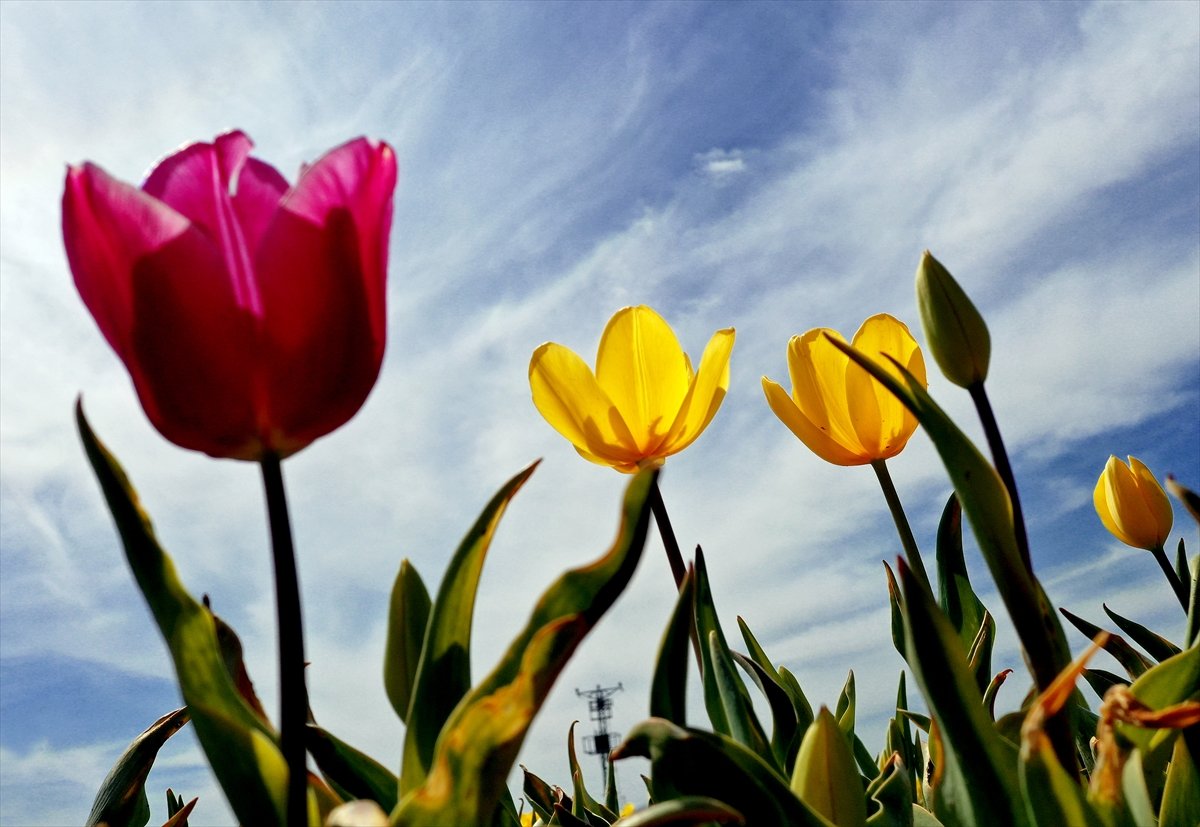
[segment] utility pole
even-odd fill
[[[602,687],[598,684],[594,690],[585,690],[575,689],[577,696],[588,698],[589,718],[594,723],[594,734],[584,737],[584,750],[587,754],[599,756],[602,774],[602,784],[607,783],[609,753],[620,738],[620,734],[608,731],[608,722],[612,717],[612,695],[624,688],[619,682],[616,687]]]

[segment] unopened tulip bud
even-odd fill
[[[916,276],[916,290],[919,310],[929,350],[946,378],[960,387],[968,388],[986,380],[990,356],[990,338],[986,324],[975,306],[946,268],[926,250],[922,255]]]

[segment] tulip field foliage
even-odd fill
[[[570,778],[547,778],[525,763],[519,790],[506,786],[529,727],[569,659],[627,586],[644,552],[651,519],[669,534],[657,489],[659,465],[698,436],[716,412],[727,386],[732,330],[716,332],[696,371],[662,318],[645,306],[619,312],[604,333],[596,371],[564,347],[543,345],[529,366],[537,409],[589,460],[630,473],[612,539],[580,537],[603,551],[591,562],[566,571],[529,606],[527,622],[503,652],[472,656],[472,624],[480,575],[496,530],[538,464],[520,470],[487,503],[442,572],[422,572],[402,560],[393,585],[380,673],[392,709],[406,729],[390,754],[369,756],[321,724],[322,709],[311,709],[306,732],[308,824],[409,827],[551,825],[793,825],[797,827],[1145,827],[1193,827],[1200,822],[1200,563],[1180,543],[1169,550],[1172,504],[1144,464],[1111,460],[1096,488],[1096,509],[1113,535],[1152,554],[1164,570],[1163,598],[1181,605],[1176,629],[1149,629],[1099,597],[1090,617],[1055,609],[1034,570],[1018,494],[984,390],[991,347],[985,323],[951,275],[927,253],[917,273],[922,322],[935,363],[977,403],[988,444],[978,447],[928,393],[922,354],[904,324],[885,315],[873,316],[851,343],[823,328],[792,340],[788,353],[793,392],[763,378],[766,401],[787,427],[819,456],[838,464],[875,464],[897,454],[916,427],[925,429],[945,467],[947,497],[932,550],[905,539],[905,555],[885,565],[893,644],[907,666],[897,677],[895,710],[882,731],[862,732],[853,671],[837,697],[812,698],[787,666],[774,659],[742,618],[726,629],[716,605],[751,606],[755,595],[726,593],[712,581],[701,546],[685,562],[650,675],[649,717],[632,727],[610,756],[614,763],[635,755],[650,762],[644,790],[617,790],[611,761],[605,789],[588,789],[576,754],[573,724],[563,731]],[[176,710],[147,710],[147,729],[133,740],[99,788],[87,825],[183,825],[200,802],[168,789],[164,811],[146,791],[147,774],[175,731],[191,723],[233,812],[243,825],[288,825],[288,773],[280,731],[264,712],[234,630],[187,590],[140,504],[133,483],[91,429],[80,405],[79,433],[124,545],[127,561],[167,646],[185,705]],[[1022,661],[998,663],[994,646],[1000,624],[1013,627]],[[1200,496],[1174,480],[1169,487],[1186,514],[1200,522]],[[995,694],[1008,683],[1025,697],[1017,710],[998,715]],[[967,571],[963,532],[972,534],[987,571]],[[1093,667],[1090,659],[1100,648],[1114,656],[1119,672]],[[687,708],[689,684],[699,688],[703,709]],[[1103,700],[1093,709],[1079,689],[1086,684]],[[472,675],[471,661],[494,663],[486,675]],[[596,412],[611,404],[611,415],[597,425]],[[888,428],[862,418],[887,415]],[[907,520],[892,511],[902,537]],[[649,797],[639,810],[624,803]]]

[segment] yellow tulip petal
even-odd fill
[[[825,432],[808,419],[796,404],[792,397],[777,383],[764,376],[762,380],[762,386],[769,405],[776,415],[807,447],[821,458],[831,463],[844,466],[864,464],[871,461],[848,450],[836,442]]]
[[[699,372],[694,375],[688,391],[669,434],[659,449],[664,456],[679,452],[692,443],[709,424],[722,403],[729,387],[729,364],[736,333],[733,328],[719,330],[711,337],[701,357]]]
[[[1111,477],[1114,472],[1114,465],[1120,464],[1115,456],[1110,456],[1104,470],[1098,479],[1093,494],[1093,502],[1096,511],[1106,529],[1124,544],[1133,545],[1117,521],[1113,506],[1113,499],[1110,494],[1111,486]]]
[[[558,344],[546,343],[535,349],[529,368],[529,378],[534,404],[547,422],[591,460],[614,465],[636,463],[639,457],[637,447],[618,409],[600,386],[591,370],[576,353]]]
[[[645,453],[660,444],[674,422],[690,386],[687,360],[675,334],[665,320],[648,306],[626,307],[616,313],[605,328],[598,348],[595,377],[599,385],[615,405],[639,448]]]
[[[1132,474],[1136,481],[1151,521],[1156,541],[1156,546],[1165,544],[1170,535],[1173,522],[1173,512],[1168,497],[1150,470],[1139,460],[1132,456],[1128,456],[1129,464]]]
[[[887,459],[899,453],[916,430],[917,420],[899,400],[857,364],[850,363],[846,373],[846,392],[852,419],[861,444],[874,459]],[[853,337],[853,346],[871,357],[898,379],[900,375],[891,358],[905,366],[922,384],[927,384],[923,357],[916,342],[906,325],[888,314],[878,314],[866,320]]]
[[[863,461],[870,461],[871,458],[859,439],[848,403],[845,380],[849,359],[825,338],[826,334],[844,342],[839,332],[819,327],[789,341],[788,358],[789,372],[793,387],[792,398],[805,419],[843,449]]]

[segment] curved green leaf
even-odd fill
[[[368,799],[376,802],[386,813],[394,808],[398,799],[398,778],[392,771],[374,759],[341,740],[326,730],[314,724],[308,724],[306,731],[306,748],[324,775],[338,788],[354,799]]]
[[[190,595],[180,581],[170,557],[163,551],[133,488],[119,463],[96,437],[84,415],[81,403],[76,404],[76,423],[90,463],[96,475],[123,542],[127,560],[172,655],[178,682],[201,744],[235,814],[243,824],[268,825],[281,823],[286,782],[286,766],[278,749],[277,737],[242,698],[228,671],[218,641],[213,615]]]
[[[753,751],[770,764],[774,764],[776,769],[782,774],[783,763],[772,749],[761,726],[744,685],[736,672],[730,650],[725,646],[719,630],[714,629],[709,632],[706,640],[712,671],[712,678],[716,684],[731,732],[731,737]]]
[[[867,827],[913,827],[913,800],[910,770],[903,760],[900,752],[895,752],[887,761],[879,774],[871,781],[866,790],[867,797],[873,801],[876,807],[875,811],[868,816],[866,822]]]
[[[682,726],[686,726],[686,690],[688,666],[688,652],[693,619],[693,608],[695,581],[695,570],[690,565],[680,586],[677,600],[660,645],[651,684],[649,711],[651,716],[664,718]]]
[[[574,796],[571,811],[573,815],[585,820],[590,820],[589,813],[599,816],[608,824],[616,820],[617,815],[605,805],[594,799],[586,789],[583,779],[583,774],[577,759],[574,737],[574,732],[577,721],[572,721],[568,731],[568,756],[569,768],[573,781]]]
[[[956,631],[951,625],[901,559],[898,563],[906,610],[908,649],[912,666],[941,735],[944,757],[935,763],[933,813],[942,821],[972,827],[987,825],[1014,827],[1027,824],[1019,793],[1015,756],[1004,744],[988,716]]]
[[[137,737],[120,756],[102,783],[84,827],[103,825],[107,827],[142,827],[148,822],[150,815],[149,803],[145,791],[145,782],[159,750],[166,741],[188,721],[188,712],[185,706],[161,717]]]
[[[1168,770],[1159,815],[1160,825],[1181,825],[1200,824],[1200,771],[1197,766],[1200,759],[1200,725],[1195,725],[1184,730],[1176,740]]]
[[[1131,678],[1135,678],[1146,672],[1154,664],[1134,648],[1120,635],[1112,634],[1063,608],[1058,609],[1070,623],[1091,641],[1102,633],[1107,636],[1103,648],[1125,668]]]
[[[448,719],[437,742],[433,763],[422,785],[403,796],[391,818],[391,824],[418,827],[453,824],[470,825],[487,823],[506,789],[505,780],[530,725],[556,679],[582,640],[626,587],[640,559],[648,527],[650,490],[657,472],[648,469],[633,477],[626,490],[617,538],[608,552],[592,564],[566,572],[544,592],[524,630],[516,637],[495,669],[464,697]]]
[[[1178,654],[1182,651],[1178,646],[1142,625],[1124,617],[1111,610],[1105,603],[1102,607],[1116,625],[1156,661],[1160,662]]]
[[[966,568],[962,540],[962,513],[958,498],[953,493],[949,498],[941,516],[937,534],[936,557],[940,606],[967,650],[973,651],[980,632],[990,618],[986,608],[974,591]],[[991,633],[974,658],[977,683],[981,691],[986,687],[991,675],[991,654],[994,637],[994,621],[991,621]]]
[[[401,797],[417,788],[425,779],[433,760],[436,742],[452,711],[471,687],[470,662],[470,644],[474,605],[480,576],[487,552],[507,505],[538,466],[535,462],[510,479],[492,498],[462,541],[447,567],[428,620],[418,666],[411,682],[409,709],[420,714],[407,716],[400,784]]]
[[[636,725],[625,740],[613,753],[613,761],[630,756],[646,757],[651,761],[652,774],[649,783],[654,803],[701,795],[715,798],[743,815],[748,825],[787,825],[791,827],[830,827],[829,822],[802,803],[773,769],[758,756],[730,738],[714,733],[679,727],[663,719],[652,718]]]
[[[409,709],[432,605],[428,592],[417,570],[406,558],[401,563],[390,597],[384,663],[384,685],[389,701],[402,722],[407,721]]]

